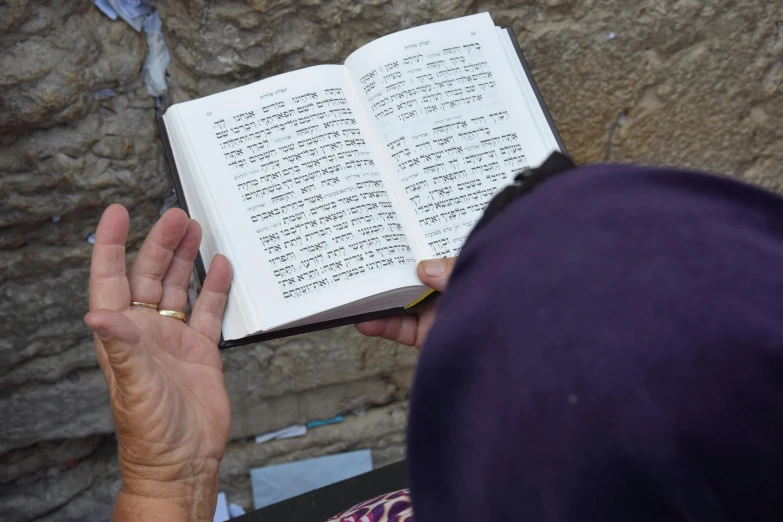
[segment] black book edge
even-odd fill
[[[511,27],[504,28],[504,30],[508,32],[519,60],[536,97],[538,103],[545,116],[551,131],[553,134],[560,150],[564,155],[568,156],[566,149],[538,87],[534,79],[527,62],[523,55],[517,39],[516,35]]]
[[[343,326],[404,313],[413,313],[422,306],[436,298],[438,293],[433,293],[412,307],[400,307],[350,316],[328,321],[324,321],[296,327],[282,329],[269,332],[251,335],[240,339],[226,340],[222,336],[218,348],[223,349],[255,343]],[[167,161],[175,190],[181,208],[190,216],[180,177],[174,157],[164,119],[165,110],[156,110],[156,118]],[[503,28],[509,33],[516,52],[527,78],[531,85],[561,152],[567,154],[565,147],[532,75],[520,48],[515,34],[511,28]],[[206,276],[205,266],[199,250],[195,263],[197,274],[202,285]]]
[[[413,313],[421,306],[435,298],[434,292],[411,308],[399,307],[373,312],[354,315],[332,320],[313,323],[305,325],[256,334],[233,340],[225,340],[222,335],[218,348],[223,349],[317,331],[405,313]],[[156,110],[156,118],[168,165],[180,206],[186,213],[190,215],[176,163],[173,156],[170,140],[163,117],[165,110]],[[200,251],[198,252],[195,263],[197,274],[202,285],[206,276],[205,266]]]

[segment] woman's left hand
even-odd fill
[[[217,494],[217,475],[229,434],[231,414],[217,344],[220,338],[222,318],[231,281],[231,266],[226,258],[219,255],[214,258],[189,323],[159,314],[156,309],[130,305],[134,301],[148,303],[162,309],[183,311],[187,303],[187,289],[201,238],[201,227],[180,209],[167,211],[151,230],[127,273],[125,266],[125,246],[129,224],[128,212],[121,205],[111,205],[103,214],[96,233],[90,273],[90,310],[84,321],[94,331],[97,357],[109,390],[119,449],[119,464],[123,485],[115,506],[114,520],[212,520]]]
[[[392,340],[421,349],[435,320],[437,302],[430,302],[421,307],[415,314],[402,314],[356,324],[356,328],[364,335]],[[445,291],[457,257],[424,260],[419,263],[417,269],[418,276],[422,283],[439,292]]]

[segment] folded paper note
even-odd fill
[[[251,469],[251,481],[255,510],[367,472],[372,471],[372,458],[370,450],[361,450],[352,452],[310,459],[285,464]]]

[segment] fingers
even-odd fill
[[[404,344],[421,347],[426,337],[434,319],[434,310],[431,306],[419,313],[419,317],[408,315],[395,316],[357,324],[356,326],[360,333],[369,336],[379,337],[400,342]],[[456,257],[449,258],[424,260],[417,265],[417,272],[421,281],[432,289],[441,292],[445,290],[454,266]]]
[[[97,227],[90,268],[89,299],[91,310],[104,309],[119,310],[127,308],[130,302],[130,293],[125,264],[125,243],[128,235],[129,219],[127,211],[123,206],[114,203],[105,210]]]
[[[420,279],[424,284],[437,291],[441,292],[445,290],[456,260],[456,256],[450,258],[424,260],[419,263],[417,269],[417,273]]]
[[[434,320],[434,308],[430,306],[420,312],[418,317],[409,315],[400,315],[356,324],[356,328],[364,335],[384,338],[420,348],[424,341]],[[421,281],[432,289],[441,292],[445,290],[457,258],[450,258],[425,260],[420,262],[417,267],[417,272]]]
[[[385,331],[388,318],[383,318],[374,320],[356,323],[355,326],[359,332],[366,336],[375,337],[380,337],[383,332]]]
[[[102,309],[92,311],[85,316],[84,321],[95,333],[102,345],[105,356],[103,363],[108,362],[111,372],[117,385],[121,386],[135,383],[149,375],[152,370],[152,365],[148,354],[141,344],[142,336],[141,332],[129,317],[118,311]],[[108,373],[104,369],[104,376]]]
[[[153,227],[143,244],[131,266],[128,276],[130,288],[131,301],[138,301],[157,305],[161,300],[163,291],[161,282],[169,267],[176,249],[185,235],[189,220],[185,212],[179,209],[171,209],[166,212]]]
[[[379,319],[356,324],[356,327],[362,334],[373,337],[380,337],[412,346],[416,344],[417,338],[418,317],[407,315],[398,315],[385,318]]]
[[[194,263],[201,241],[201,227],[195,220],[189,219],[185,233],[175,251],[168,269],[162,281],[162,295],[158,305],[160,309],[173,310],[183,310],[187,303],[187,292]]]
[[[200,294],[194,307],[189,325],[217,345],[220,339],[222,320],[227,300],[227,296],[232,278],[231,264],[224,255],[216,255],[212,262]]]

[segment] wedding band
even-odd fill
[[[149,308],[157,310],[158,306],[155,304],[133,301],[132,303],[131,301],[131,306],[135,306]]]
[[[169,310],[158,310],[158,313],[164,316],[169,317],[180,320],[187,323],[187,316],[184,312]]]

